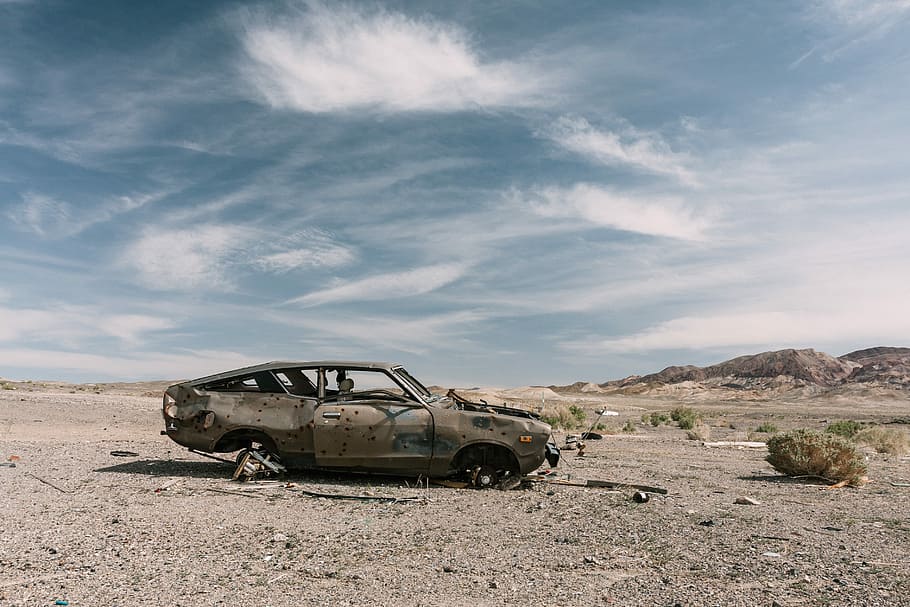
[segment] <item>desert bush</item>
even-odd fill
[[[583,409],[575,405],[565,406],[566,405],[547,406],[541,413],[541,420],[550,425],[555,429],[559,429],[572,430],[584,425],[586,415]]]
[[[568,409],[570,413],[574,418],[576,422],[576,425],[582,425],[586,420],[587,415],[583,408],[576,405],[570,405]]]
[[[853,420],[840,420],[829,424],[826,428],[826,432],[841,436],[845,438],[852,439],[864,428],[864,424]]]
[[[699,414],[692,408],[684,406],[678,406],[671,411],[670,416],[672,420],[676,422],[679,428],[686,430],[690,430],[694,428],[699,419]]]
[[[758,426],[755,430],[755,432],[772,434],[777,432],[778,428],[772,423],[768,422],[764,422]]]
[[[8,382],[3,381],[5,382],[0,382],[0,387],[4,390],[15,390],[16,388],[15,386]]]
[[[702,441],[709,440],[711,435],[711,428],[698,418],[692,428],[687,430],[687,438],[690,440],[700,440]]]
[[[635,433],[637,429],[633,421],[628,419],[625,424],[622,428],[622,433]]]
[[[866,465],[862,456],[850,441],[838,435],[805,429],[799,429],[794,431],[778,434],[769,439],[767,444],[769,453],[766,460],[777,471],[789,476],[815,476],[834,482],[845,481],[851,484],[858,484],[866,472]]]
[[[873,447],[879,453],[883,453],[895,455],[901,455],[907,452],[910,447],[910,439],[904,430],[893,428],[886,428],[879,426],[872,426],[860,430],[855,436],[855,442]]]
[[[662,423],[666,423],[670,420],[669,416],[665,413],[659,412],[653,412],[649,414],[651,415],[646,414],[643,416],[643,420],[651,424],[652,426],[657,427]]]

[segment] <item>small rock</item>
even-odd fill
[[[638,491],[633,494],[632,499],[637,503],[643,503],[648,502],[650,498],[648,493],[640,491]]]
[[[584,562],[588,564],[592,564],[597,565],[601,564],[600,562],[595,556],[591,555],[588,555],[584,557]]]
[[[772,558],[778,558],[782,555],[780,553],[772,552],[763,552],[761,556]]]
[[[456,572],[456,569],[452,566],[448,565],[444,565],[446,566],[443,566],[443,572],[448,573],[452,573]]]
[[[711,527],[709,526],[714,526],[714,521],[709,519],[710,520],[705,520],[698,523],[700,526]]]
[[[288,540],[288,536],[285,535],[281,533],[276,533],[272,538],[274,542],[284,542]]]
[[[761,504],[759,501],[749,497],[741,496],[742,497],[737,497],[734,501],[735,504],[744,505],[751,505],[756,506]]]
[[[498,588],[498,584],[495,580],[489,582],[488,587],[491,589],[496,589]]]

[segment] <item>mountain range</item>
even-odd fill
[[[556,392],[598,392],[639,394],[665,390],[674,386],[692,388],[719,388],[731,390],[788,390],[796,388],[807,388],[813,391],[858,385],[871,387],[910,390],[910,348],[881,346],[851,352],[837,357],[810,349],[787,349],[737,357],[711,366],[701,367],[690,365],[668,367],[656,373],[641,376],[635,375],[598,384],[581,382],[566,386],[550,386]]]

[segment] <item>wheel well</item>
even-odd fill
[[[214,452],[227,453],[251,447],[252,443],[257,443],[271,453],[277,455],[277,449],[275,443],[268,435],[261,431],[252,429],[237,429],[229,432],[220,437],[213,449]]]
[[[455,472],[462,472],[477,466],[489,465],[500,471],[506,470],[513,474],[518,474],[520,470],[519,461],[513,452],[505,446],[489,443],[479,443],[466,446],[458,452],[453,460],[453,467]]]

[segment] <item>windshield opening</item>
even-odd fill
[[[394,372],[404,381],[411,386],[415,393],[416,393],[426,400],[431,401],[438,399],[438,397],[434,396],[425,386],[412,376],[402,367],[395,367]]]

